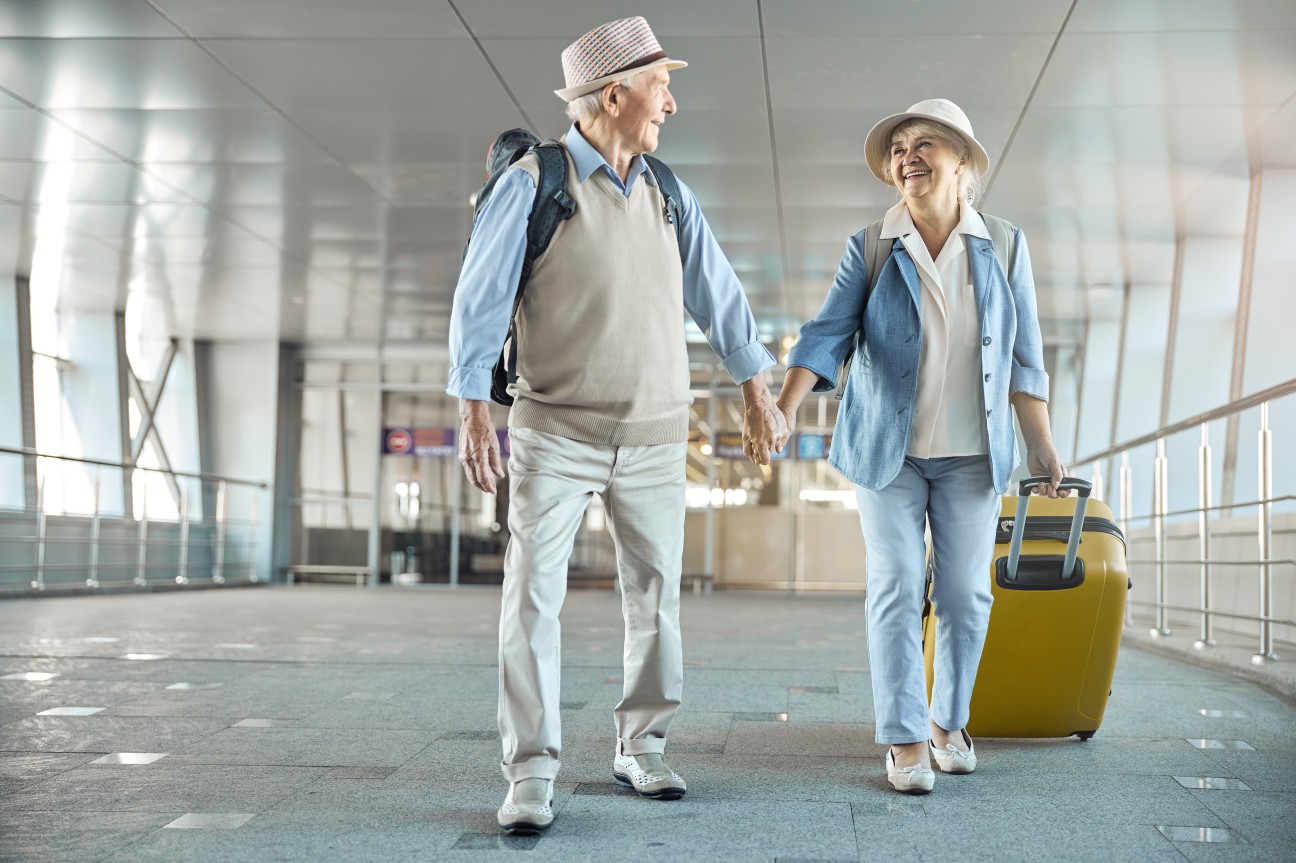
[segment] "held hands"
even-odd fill
[[[1040,484],[1031,488],[1031,494],[1046,495],[1051,498],[1066,497],[1070,495],[1070,490],[1059,490],[1057,487],[1067,471],[1055,449],[1051,444],[1028,448],[1027,457],[1027,468],[1030,475],[1034,477],[1048,476],[1052,479],[1049,485]]]
[[[474,487],[489,494],[496,494],[496,479],[502,479],[504,475],[501,464],[498,439],[489,415],[489,404],[484,401],[473,401],[465,400],[460,402],[460,414],[462,422],[460,432],[459,457],[467,477]]]
[[[779,409],[762,376],[759,375],[741,384],[745,406],[744,415],[743,446],[744,452],[753,463],[760,465],[769,464],[772,452],[782,452],[789,436],[789,427],[783,412]]]

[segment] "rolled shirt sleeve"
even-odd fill
[[[527,224],[536,193],[535,182],[528,173],[519,169],[510,169],[498,182],[489,199],[478,215],[454,294],[449,327],[450,368],[446,393],[467,400],[489,400],[494,367],[508,332],[525,253]]]
[[[715,238],[692,191],[680,180],[681,210],[680,250],[683,269],[684,305],[735,382],[742,383],[776,364],[776,360],[760,341],[757,325],[741,284]]]
[[[1014,245],[1014,259],[1011,266],[1010,286],[1016,313],[1016,334],[1013,346],[1009,395],[1022,392],[1046,402],[1049,398],[1049,377],[1044,367],[1042,335],[1038,318],[1035,288],[1027,243],[1023,231],[1017,229]]]
[[[861,326],[868,281],[867,267],[864,260],[862,232],[848,239],[847,245],[827,297],[818,315],[802,326],[797,342],[790,351],[788,366],[804,367],[819,376],[813,391],[824,392],[835,388],[838,368],[848,353]]]

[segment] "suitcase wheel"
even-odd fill
[[[1095,735],[1096,731],[1080,731],[1074,732],[1072,736],[1076,736],[1083,742],[1087,741]]]

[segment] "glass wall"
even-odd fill
[[[143,284],[126,287],[124,308],[118,312],[116,291],[99,299],[91,292],[63,290],[78,273],[63,267],[62,247],[48,247],[38,236],[30,281],[11,281],[2,293],[0,393],[10,395],[0,434],[0,490],[0,588],[56,588],[261,580],[265,568],[257,561],[268,543],[265,527],[271,500],[268,482],[221,477],[204,471],[198,416],[199,387],[193,342],[172,337],[172,318],[161,295]],[[40,229],[49,213],[42,209]]]

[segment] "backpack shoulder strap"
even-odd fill
[[[522,267],[515,293],[508,335],[503,349],[493,371],[491,398],[500,404],[511,405],[514,399],[507,393],[507,386],[517,380],[517,353],[516,319],[535,260],[543,254],[561,222],[572,217],[576,210],[576,204],[567,192],[568,166],[566,151],[559,142],[550,139],[533,146],[529,152],[535,155],[538,167],[536,193],[528,219],[526,241]]]
[[[648,154],[642,154],[645,161],[664,200],[663,213],[674,228],[678,243],[682,230],[682,197],[678,180],[672,170],[660,160]]]
[[[556,141],[549,139],[533,147],[531,153],[536,156],[538,165],[537,189],[528,222],[526,251],[520,287],[524,286],[529,276],[533,261],[544,253],[560,222],[569,218],[575,213],[576,205],[567,192],[568,164],[564,148]]]
[[[867,269],[867,283],[865,293],[865,308],[883,268],[891,253],[891,246],[880,239],[883,220],[878,220],[869,224],[864,231],[864,259]],[[858,345],[852,344],[839,368],[835,396],[839,400],[843,398],[853,357]],[[857,330],[856,339],[860,336]]]
[[[979,212],[990,234],[994,251],[1006,278],[1011,276],[1011,268],[1015,253],[1016,228],[1013,224],[1006,220]]]
[[[890,255],[891,249],[890,245],[880,242],[880,236],[883,220],[878,220],[866,226],[864,241],[864,251],[865,259],[868,269],[868,284],[866,289],[865,300],[866,304],[877,282],[882,268]]]

